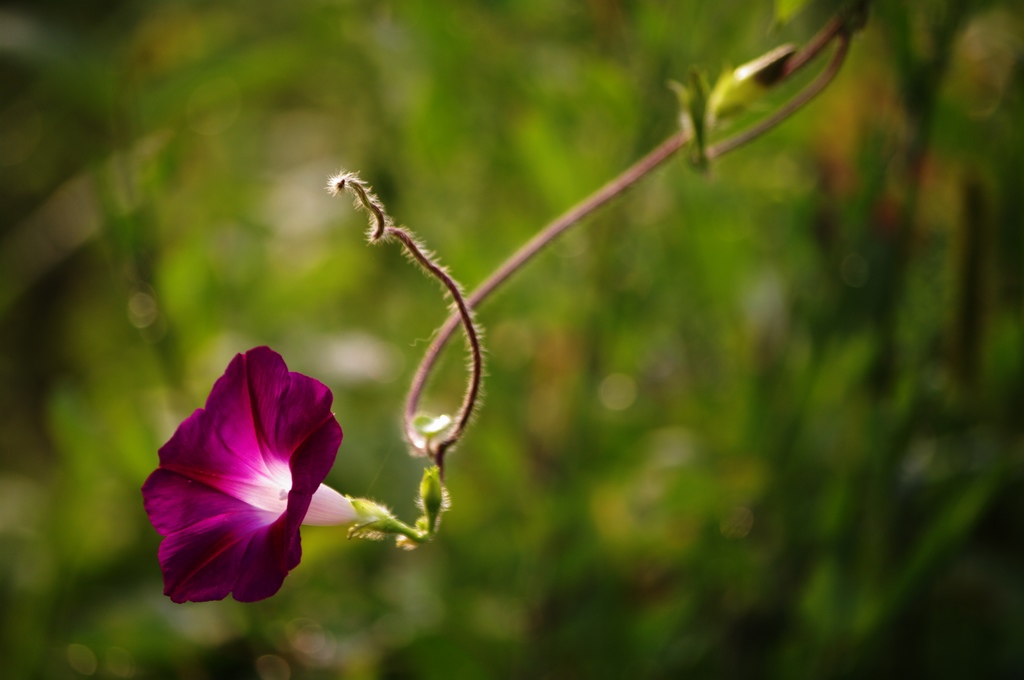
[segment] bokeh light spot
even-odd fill
[[[750,532],[753,526],[754,518],[752,511],[748,508],[744,506],[737,506],[732,509],[728,515],[721,520],[720,525],[720,531],[724,537],[732,539],[740,539],[746,537]]]
[[[287,661],[280,656],[272,655],[262,655],[255,662],[256,670],[261,680],[289,680],[291,676],[291,669]]]
[[[128,304],[128,313],[131,324],[137,328],[145,328],[152,325],[155,321],[157,317],[157,304],[155,298],[149,293],[142,291],[137,291],[130,296]]]
[[[88,647],[81,644],[75,643],[68,645],[67,652],[68,661],[71,668],[80,674],[90,676],[96,672],[97,668],[97,658],[94,652]]]
[[[600,401],[607,409],[617,411],[626,409],[633,404],[636,398],[637,390],[635,380],[628,375],[618,373],[607,376],[601,383],[598,394]]]
[[[111,647],[106,650],[104,657],[104,666],[109,673],[117,677],[128,678],[133,677],[135,673],[135,663],[134,658],[130,652],[120,647]]]

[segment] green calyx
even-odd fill
[[[428,541],[428,535],[424,531],[409,526],[399,520],[385,507],[367,499],[349,498],[357,516],[356,523],[349,529],[348,538],[362,538],[372,540],[383,540],[390,536],[395,536],[404,548],[407,541],[415,545]]]

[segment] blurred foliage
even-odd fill
[[[398,425],[404,389],[444,309],[439,292],[392,248],[363,245],[364,217],[322,191],[327,176],[343,165],[369,179],[396,219],[414,228],[470,289],[542,224],[592,191],[673,131],[679,111],[666,83],[700,63],[714,70],[811,36],[836,3],[775,3],[803,9],[781,28],[772,2],[315,2],[55,2],[0,7],[0,677],[23,678],[750,677],[1020,677],[1024,672],[1024,216],[1021,206],[1024,14],[1018,2],[881,0],[839,77],[820,98],[775,131],[714,164],[706,177],[674,161],[556,244],[480,310],[489,345],[488,401],[447,469],[453,503],[435,543],[413,552],[344,539],[344,529],[305,528],[303,562],[270,601],[174,605],[161,595],[156,536],[142,509],[139,488],[176,424],[200,404],[232,354],[265,343],[332,388],[346,439],[328,483],[346,493],[376,497],[409,519],[423,461],[407,458]],[[432,409],[454,409],[464,376],[453,350],[431,392]]]

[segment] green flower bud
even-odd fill
[[[424,523],[424,528],[428,534],[432,534],[436,531],[439,521],[440,514],[448,508],[448,497],[440,479],[440,470],[436,465],[426,469],[420,487],[420,504],[424,514],[421,519]],[[417,526],[420,526],[418,521]]]
[[[785,72],[786,63],[796,51],[796,46],[787,44],[779,47],[754,60],[723,74],[719,79],[709,97],[708,106],[711,121],[720,121],[739,114],[781,80]]]

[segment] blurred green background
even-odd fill
[[[535,230],[631,163],[676,129],[677,105],[666,81],[684,78],[690,65],[740,64],[786,41],[803,42],[829,17],[830,4],[812,3],[783,28],[775,25],[772,2],[652,2],[537,0],[452,3],[369,1],[55,2],[0,5],[0,678],[248,678],[1023,677],[1024,669],[1024,150],[1024,11],[1019,3],[878,1],[838,80],[805,111],[701,175],[678,158],[551,248],[480,310],[489,352],[486,404],[447,468],[453,503],[437,542],[409,554],[384,543],[348,542],[341,528],[306,527],[302,563],[267,602],[174,605],[162,595],[156,535],[143,512],[139,488],[178,422],[200,405],[233,354],[265,343],[332,388],[345,440],[328,483],[345,493],[375,497],[411,520],[422,461],[407,457],[398,426],[405,387],[445,309],[438,290],[390,246],[367,247],[364,216],[322,189],[338,167],[361,171],[400,222],[414,228],[470,290]],[[455,342],[427,400],[437,413],[456,407],[464,377]]]

